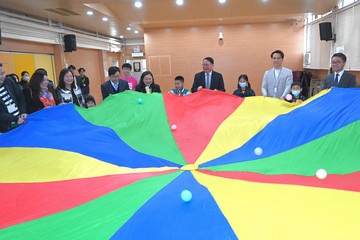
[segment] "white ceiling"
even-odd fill
[[[304,18],[304,13],[323,14],[330,11],[332,7],[336,6],[339,0],[269,0],[265,3],[264,0],[229,0],[224,4],[219,4],[217,0],[184,0],[184,5],[179,7],[175,4],[175,0],[139,0],[143,3],[143,7],[139,9],[134,7],[134,0],[20,0],[0,0],[0,9],[17,12],[21,15],[33,16],[53,22],[57,22],[63,25],[104,35],[119,38],[121,34],[127,39],[138,38],[142,38],[145,30],[149,28],[190,26],[213,25],[262,22],[295,21],[300,21]],[[63,12],[68,10],[72,12],[67,16],[52,12],[53,10]],[[101,20],[103,16],[107,16],[110,20],[106,23]],[[95,15],[89,16],[85,13],[91,9]],[[137,34],[133,33],[135,29],[141,31]],[[126,30],[127,27],[132,27],[130,31]]]

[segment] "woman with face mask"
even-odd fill
[[[24,70],[21,74],[21,82],[20,80],[19,84],[22,88],[23,89],[28,87],[28,84],[30,79],[29,72],[25,71]]]
[[[244,98],[244,97],[255,96],[255,92],[251,89],[251,86],[248,80],[248,76],[245,74],[243,74],[239,76],[238,81],[237,90],[234,91],[233,95],[235,95]]]

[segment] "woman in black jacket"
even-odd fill
[[[150,93],[156,92],[161,93],[161,90],[159,85],[154,83],[154,79],[153,75],[150,71],[146,71],[144,72],[143,72],[140,78],[140,81],[138,85],[135,90],[136,91],[146,93],[152,94]]]
[[[25,98],[28,114],[32,113],[42,109],[46,107],[54,106],[58,104],[57,96],[51,87],[49,89],[49,82],[47,76],[42,72],[35,72],[31,77],[27,88],[22,89]]]

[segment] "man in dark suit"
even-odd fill
[[[109,80],[102,84],[101,86],[101,90],[103,98],[104,99],[110,95],[122,92],[126,90],[129,90],[129,86],[127,81],[123,80],[120,79],[120,69],[117,67],[113,66],[108,69]]]
[[[344,70],[344,67],[346,63],[347,58],[346,57],[343,53],[335,53],[332,57],[331,61],[332,69],[333,73],[325,77],[324,84],[321,90],[326,89],[333,87],[346,88],[355,88],[357,83],[356,80],[356,76]]]
[[[196,92],[202,89],[203,88],[205,88],[213,90],[225,91],[224,82],[222,75],[223,74],[213,71],[214,62],[213,58],[209,57],[207,57],[203,59],[203,71],[196,74],[195,75],[193,85],[191,89],[192,92]]]
[[[16,126],[24,123],[27,116],[26,111],[26,106],[25,99],[19,87],[14,83],[12,79],[5,77],[5,71],[3,66],[0,62],[0,133],[7,132],[12,128]]]

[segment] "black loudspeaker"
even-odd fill
[[[68,35],[64,35],[64,52],[70,52],[75,51],[77,50],[76,41],[76,36],[72,34],[66,34]]]
[[[1,27],[0,29],[0,45],[2,44],[2,40],[1,31]]]
[[[332,29],[331,22],[324,22],[319,24],[320,36],[320,40],[324,40],[326,41],[333,40],[332,31]]]

